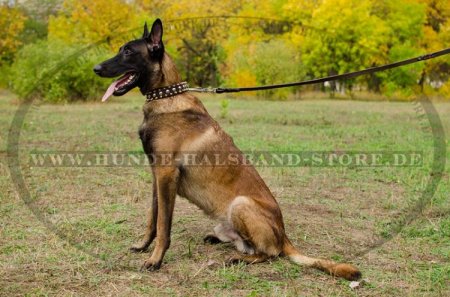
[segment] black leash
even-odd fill
[[[217,93],[230,93],[250,91],[255,91],[281,88],[314,84],[337,80],[342,79],[347,79],[352,78],[363,75],[377,72],[423,61],[441,56],[446,55],[450,53],[450,48],[412,58],[380,66],[378,66],[362,70],[338,75],[334,75],[321,78],[296,82],[280,84],[253,87],[231,88],[187,88],[184,90],[194,92]]]

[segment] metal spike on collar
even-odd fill
[[[146,101],[151,101],[170,97],[187,92],[188,90],[189,92],[189,86],[186,82],[182,82],[177,84],[176,84],[165,87],[155,89],[146,94]]]

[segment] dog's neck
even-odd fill
[[[173,61],[170,56],[165,52],[164,55],[160,63],[153,65],[152,72],[148,75],[147,80],[140,88],[141,93],[144,95],[155,89],[164,87],[176,84],[181,82],[181,77]]]
[[[188,110],[192,110],[201,113],[207,113],[207,112],[200,100],[188,93],[185,93],[174,96],[170,96],[170,100],[160,100],[146,101],[143,107],[144,119],[147,120],[153,115],[158,114],[173,113]],[[174,63],[168,54],[164,54],[162,61],[158,64],[160,68],[155,69],[154,76],[150,75],[151,79],[149,79],[145,87],[140,88],[142,94],[144,95],[152,90],[176,84],[181,82],[181,77],[176,68]]]

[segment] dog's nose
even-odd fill
[[[102,68],[103,67],[99,64],[97,65],[95,65],[93,69],[93,71],[97,74],[99,74],[101,72]]]

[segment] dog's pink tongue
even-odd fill
[[[118,82],[119,81],[114,81],[108,88],[106,92],[105,93],[102,98],[102,102],[105,102],[114,92],[116,86]]]

